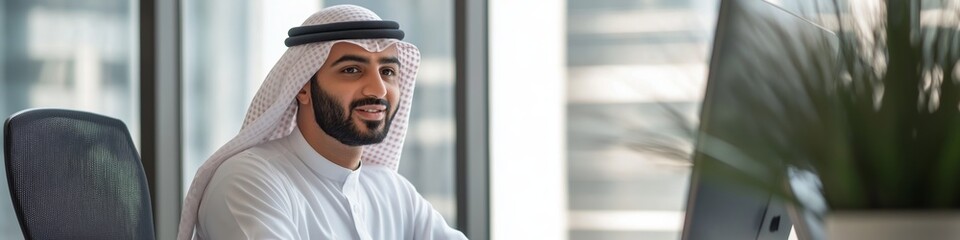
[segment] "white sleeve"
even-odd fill
[[[410,227],[413,233],[413,239],[421,240],[422,239],[426,240],[435,239],[441,240],[454,239],[467,239],[464,234],[448,225],[440,213],[435,210],[430,203],[426,200],[418,193],[413,185],[403,177],[398,174],[396,175],[403,181],[407,195],[410,201],[411,215],[413,218]]]
[[[292,213],[290,200],[287,196],[283,179],[276,175],[277,169],[253,154],[244,152],[227,160],[219,167],[204,194],[199,211],[199,222],[198,233],[204,239],[216,240],[221,239],[297,239],[295,225],[290,215]]]

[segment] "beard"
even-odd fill
[[[388,101],[384,99],[372,98],[366,98],[353,101],[350,105],[351,112],[347,115],[342,107],[342,103],[321,89],[320,90],[315,77],[311,81],[311,93],[313,100],[314,115],[317,123],[321,129],[329,135],[345,145],[352,146],[357,146],[374,144],[382,142],[388,134],[393,118],[395,114],[389,114],[391,107]],[[368,130],[364,133],[352,119],[353,117],[353,111],[357,106],[376,104],[385,105],[387,113],[385,119],[373,121],[362,120],[363,124]]]

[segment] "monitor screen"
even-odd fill
[[[811,171],[804,170],[804,166],[786,166],[784,156],[806,156],[795,152],[812,149],[793,139],[817,133],[816,129],[799,129],[793,126],[783,126],[783,118],[816,120],[811,101],[820,99],[809,94],[819,94],[823,91],[809,91],[815,88],[825,88],[832,84],[836,76],[837,36],[829,30],[779,6],[760,0],[722,0],[710,63],[707,87],[701,111],[700,127],[693,159],[694,165],[688,199],[682,239],[787,239],[793,223],[797,223],[798,234],[816,239],[820,231],[816,222],[811,220],[811,209],[798,210],[795,204],[785,204],[786,195],[777,191],[785,189],[799,189],[803,191],[784,190],[789,193],[817,194],[816,177],[810,178]]]

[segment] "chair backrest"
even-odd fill
[[[138,153],[126,127],[120,120],[91,113],[59,109],[36,109],[19,112],[7,119],[4,125],[4,154],[8,184],[17,217],[24,235],[28,239],[155,239],[153,219],[148,186]]]

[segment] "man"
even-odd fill
[[[441,217],[396,170],[406,128],[420,53],[414,45],[401,41],[403,33],[395,22],[383,21],[373,12],[357,6],[341,5],[324,9],[309,17],[302,26],[291,29],[286,43],[289,48],[270,72],[254,99],[239,135],[217,151],[199,170],[185,200],[178,239],[190,239],[195,229],[198,239],[466,239],[463,234],[449,227]]]

